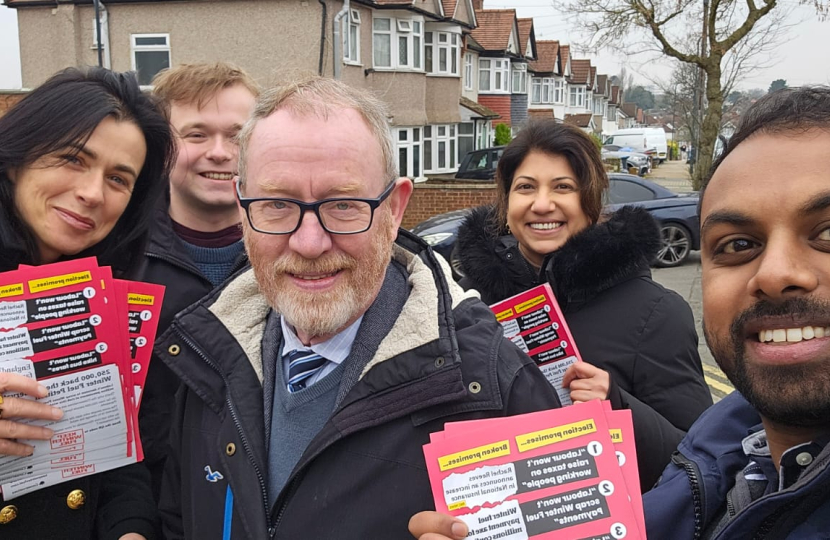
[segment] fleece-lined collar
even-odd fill
[[[406,267],[409,276],[408,283],[410,290],[409,298],[393,327],[381,343],[373,360],[366,365],[361,376],[365,375],[371,368],[381,362],[439,338],[439,295],[433,272],[417,255],[397,245],[393,249],[393,259]],[[262,352],[261,345],[266,319],[270,306],[260,292],[253,271],[249,269],[227,284],[209,309],[236,339],[248,358],[258,377],[262,382]],[[464,299],[477,296],[476,292],[466,292],[451,280],[447,280],[454,307]],[[445,276],[452,275],[445,261],[437,259]]]

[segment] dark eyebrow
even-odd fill
[[[801,207],[799,211],[802,214],[810,214],[826,210],[830,205],[830,191],[826,191],[818,195]]]
[[[85,146],[77,144],[71,144],[70,147],[75,150],[79,153],[83,154],[93,160],[98,160],[98,155],[94,151]],[[128,165],[124,164],[115,164],[115,170],[129,174],[134,178],[138,178],[138,172]]]
[[[753,220],[747,216],[739,212],[726,210],[712,213],[706,218],[701,227],[701,233],[705,233],[706,230],[714,226],[721,224],[727,224],[737,226],[746,226],[752,224]]]
[[[571,180],[575,182],[576,182],[576,180],[570,176],[564,175],[565,176],[560,176],[552,178],[549,180],[552,181]],[[536,181],[540,181],[538,179],[532,176],[528,175],[521,175],[516,177],[517,179],[520,178],[524,178]]]

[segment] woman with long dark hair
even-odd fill
[[[652,280],[649,266],[661,244],[655,220],[642,208],[626,207],[609,216],[602,216],[603,194],[610,185],[596,143],[577,127],[552,121],[537,121],[525,126],[505,149],[497,167],[497,204],[475,209],[459,230],[457,252],[465,275],[460,285],[480,291],[483,301],[492,304],[545,282],[551,285],[584,361],[568,369],[564,382],[574,403],[599,398],[610,400],[614,409],[632,410],[642,491],[650,490],[669,461],[670,456],[694,420],[713,402],[704,379],[692,311],[683,298]]]
[[[37,265],[86,256],[97,256],[100,265],[111,265],[116,276],[127,278],[141,255],[153,207],[165,188],[175,149],[168,123],[151,98],[142,94],[133,73],[120,74],[97,67],[84,70],[68,69],[57,74],[29,94],[0,120],[0,271],[15,270],[20,264]],[[147,474],[141,465],[134,465],[52,486],[9,501],[0,500],[0,538],[83,538],[137,540],[156,536],[157,517]],[[32,379],[0,372],[0,455],[30,455],[34,449],[23,441],[50,438],[51,430],[14,421],[34,418],[59,419],[61,411],[33,400],[11,397],[16,392],[44,398],[47,390]]]

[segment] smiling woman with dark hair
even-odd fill
[[[168,123],[150,98],[142,94],[133,73],[122,74],[99,68],[84,70],[68,69],[53,76],[0,119],[0,271],[14,270],[21,264],[36,265],[87,256],[97,256],[99,264],[112,266],[116,277],[127,277],[142,253],[152,209],[167,185],[167,175],[175,152]],[[139,464],[55,485],[7,502],[0,499],[0,536],[3,540],[52,538],[134,540],[156,537],[157,517],[146,471]],[[17,392],[44,398],[47,390],[31,378],[0,372],[0,454],[27,456],[34,450],[25,440],[51,438],[52,430],[14,421],[18,419],[59,419],[61,411],[35,401],[11,396]]]
[[[569,367],[563,380],[574,403],[598,398],[610,400],[614,408],[632,410],[642,491],[652,488],[684,433],[713,400],[703,376],[692,312],[682,297],[652,281],[649,266],[660,245],[658,226],[645,209],[626,207],[605,218],[601,216],[603,196],[609,185],[597,146],[589,136],[574,126],[539,120],[524,127],[504,151],[497,168],[497,204],[475,209],[459,230],[457,253],[466,276],[460,282],[463,287],[476,289],[489,305],[545,282],[550,283],[585,361]]]

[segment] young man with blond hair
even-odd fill
[[[159,331],[164,331],[176,313],[207,294],[235,271],[245,266],[246,262],[233,185],[233,180],[237,171],[237,151],[236,136],[252,110],[259,89],[253,79],[239,68],[222,62],[207,64],[183,64],[161,72],[153,81],[153,92],[166,106],[178,149],[177,161],[171,174],[169,196],[158,209],[156,222],[140,274],[141,279],[165,285],[166,290]],[[155,359],[151,362],[139,417],[147,464],[152,473],[154,493],[158,496],[161,475],[168,450],[168,429],[174,394],[180,382],[161,361]]]

